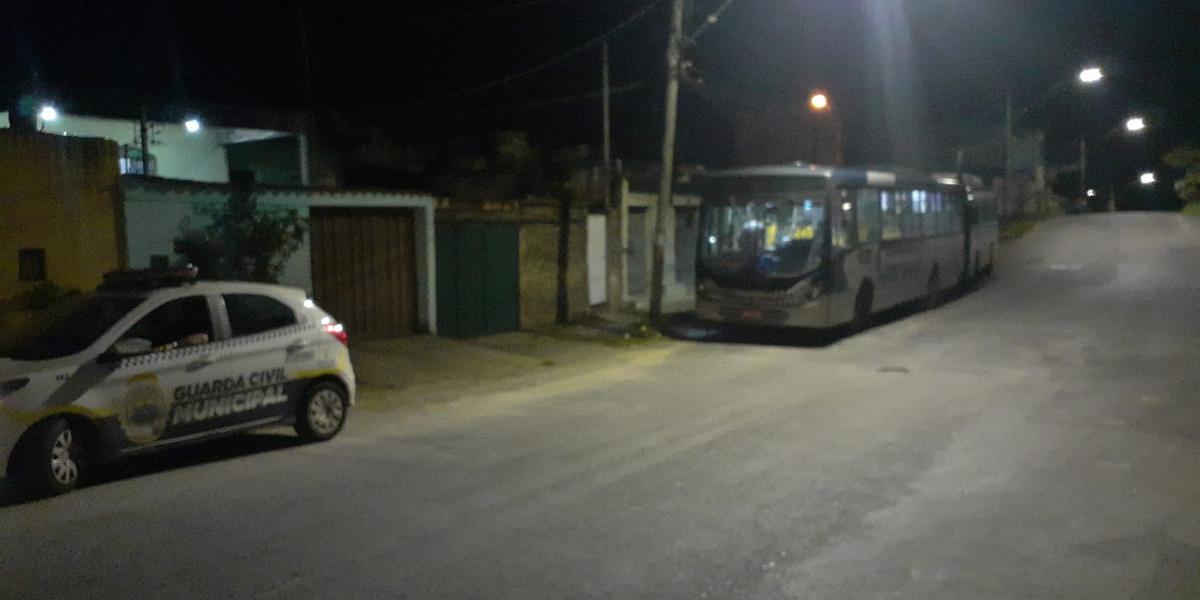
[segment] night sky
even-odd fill
[[[346,3],[140,2],[105,3],[10,0],[0,11],[5,58],[0,89],[7,97],[27,91],[53,98],[67,111],[132,115],[140,102],[183,105],[207,102],[340,110],[402,131],[480,130],[514,127],[531,130],[537,139],[554,144],[596,143],[599,136],[599,102],[588,95],[599,89],[599,48],[587,48],[532,74],[494,85],[590,41],[649,6],[642,16],[612,36],[616,154],[633,159],[653,159],[658,150],[668,0],[495,0],[398,3],[371,9]],[[815,87],[829,90],[844,123],[849,162],[947,167],[954,148],[994,137],[1003,123],[1003,91],[1011,88],[1018,108],[1037,102],[1019,124],[1047,130],[1050,163],[1071,163],[1081,130],[1097,140],[1097,171],[1117,180],[1127,171],[1153,166],[1164,151],[1200,135],[1200,2],[1133,0],[737,0],[688,53],[705,83],[685,86],[682,101],[680,150],[683,160],[715,164],[729,160],[727,115],[731,112],[805,98]],[[1132,111],[1147,115],[1153,129],[1139,140],[1107,133]],[[1110,75],[1102,87],[1084,90],[1072,81],[1079,68],[1089,63],[1101,64]],[[301,32],[303,18],[312,58],[313,96],[306,94]],[[694,28],[721,0],[698,0],[688,28]]]

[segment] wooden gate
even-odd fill
[[[339,208],[313,207],[310,212],[312,278],[316,303],[346,325],[352,337],[377,338],[412,334],[416,328],[416,295],[414,217],[410,209]]]

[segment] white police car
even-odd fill
[[[356,391],[343,326],[307,299],[302,290],[263,284],[227,282],[191,282],[187,275],[141,272],[111,273],[95,293],[67,296],[41,312],[24,327],[0,333],[0,455],[9,476],[33,496],[69,492],[96,466],[114,458],[269,425],[291,423],[303,439],[329,440],[343,428]]]

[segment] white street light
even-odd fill
[[[1086,193],[1087,197],[1096,197],[1097,193],[1095,189],[1088,189]]]
[[[1082,70],[1079,74],[1079,79],[1082,83],[1089,84],[1097,83],[1103,79],[1104,75],[1102,71],[1099,67],[1090,67]]]
[[[1147,126],[1144,118],[1140,117],[1131,117],[1125,122],[1125,127],[1128,132],[1140,132],[1146,129]]]
[[[185,130],[189,133],[193,134],[198,133],[202,129],[202,125],[199,119],[195,118],[188,118],[184,123]]]
[[[43,105],[40,109],[38,116],[42,121],[47,122],[56,121],[59,117],[57,109],[51,105]]]
[[[1140,180],[1141,184],[1146,185],[1152,185],[1156,183],[1156,174],[1153,172],[1146,172],[1140,175]]]
[[[817,92],[810,97],[810,107],[815,111],[821,112],[827,109],[829,105],[829,100],[826,94]]]

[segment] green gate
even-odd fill
[[[448,337],[470,337],[518,330],[520,325],[519,282],[519,241],[517,225],[500,223],[438,223],[436,232],[437,278],[437,318],[439,334]]]

